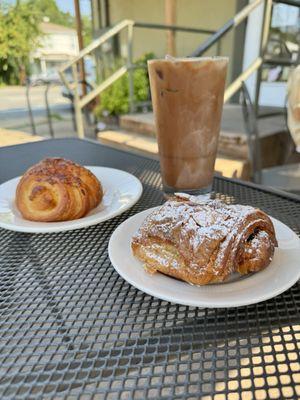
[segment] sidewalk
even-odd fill
[[[23,132],[11,130],[0,128],[0,147],[8,146],[13,145],[42,140],[43,138],[39,136],[33,136]]]
[[[0,88],[0,111],[16,109],[27,109],[26,90],[26,86],[5,86]],[[45,86],[36,86],[30,88],[30,99],[32,108],[45,108]],[[50,86],[48,94],[49,101],[50,107],[52,106],[64,104],[70,104],[70,101],[62,96],[61,92],[62,90],[62,86]]]

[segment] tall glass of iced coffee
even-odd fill
[[[164,189],[167,194],[171,194],[175,192],[183,192],[197,195],[211,191],[221,118],[228,59],[224,57],[214,57],[210,58],[193,58],[159,59],[148,61],[148,66],[152,99],[158,142],[161,171]]]

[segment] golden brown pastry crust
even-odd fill
[[[262,211],[249,206],[235,205],[227,205],[217,200],[204,201],[175,199],[167,202],[148,216],[137,233],[132,240],[132,250],[134,255],[142,261],[148,271],[153,272],[159,271],[163,273],[197,285],[220,282],[225,281],[232,272],[238,272],[242,274],[259,271],[269,265],[274,252],[274,248],[277,244],[273,225],[269,217]]]
[[[18,184],[16,192],[16,204],[23,217],[28,220],[46,222],[63,221],[77,219],[82,217],[99,204],[103,196],[103,191],[100,183],[96,177],[87,169],[71,161],[61,158],[46,158],[26,171]]]

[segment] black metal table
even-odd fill
[[[0,231],[0,399],[15,399],[47,398],[56,399],[228,399],[295,399],[300,397],[300,367],[299,358],[300,336],[300,298],[299,283],[278,297],[256,305],[230,309],[201,309],[173,304],[149,296],[131,286],[116,273],[109,261],[107,247],[110,235],[119,224],[131,215],[162,202],[159,169],[157,161],[115,150],[90,142],[77,139],[58,139],[0,149],[0,182],[21,174],[26,168],[46,156],[65,156],[83,164],[110,166],[123,169],[140,178],[145,189],[142,198],[131,210],[107,222],[85,229],[65,233],[37,235]],[[226,201],[256,205],[287,224],[300,235],[300,202],[297,198],[227,179],[216,178],[213,184],[218,196]]]

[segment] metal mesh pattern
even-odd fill
[[[46,398],[87,399],[243,399],[294,399],[300,396],[300,373],[299,354],[300,332],[300,297],[299,284],[278,297],[256,305],[231,309],[200,309],[172,304],[152,297],[137,290],[119,277],[110,264],[107,251],[109,238],[114,229],[129,216],[162,202],[158,165],[156,161],[135,157],[135,161],[122,166],[143,181],[144,193],[140,201],[129,211],[121,216],[96,226],[68,233],[39,235],[22,234],[0,230],[0,397],[15,399]],[[229,202],[239,202],[258,206],[286,223],[300,235],[300,205],[297,201],[218,178],[214,182],[218,196]]]

